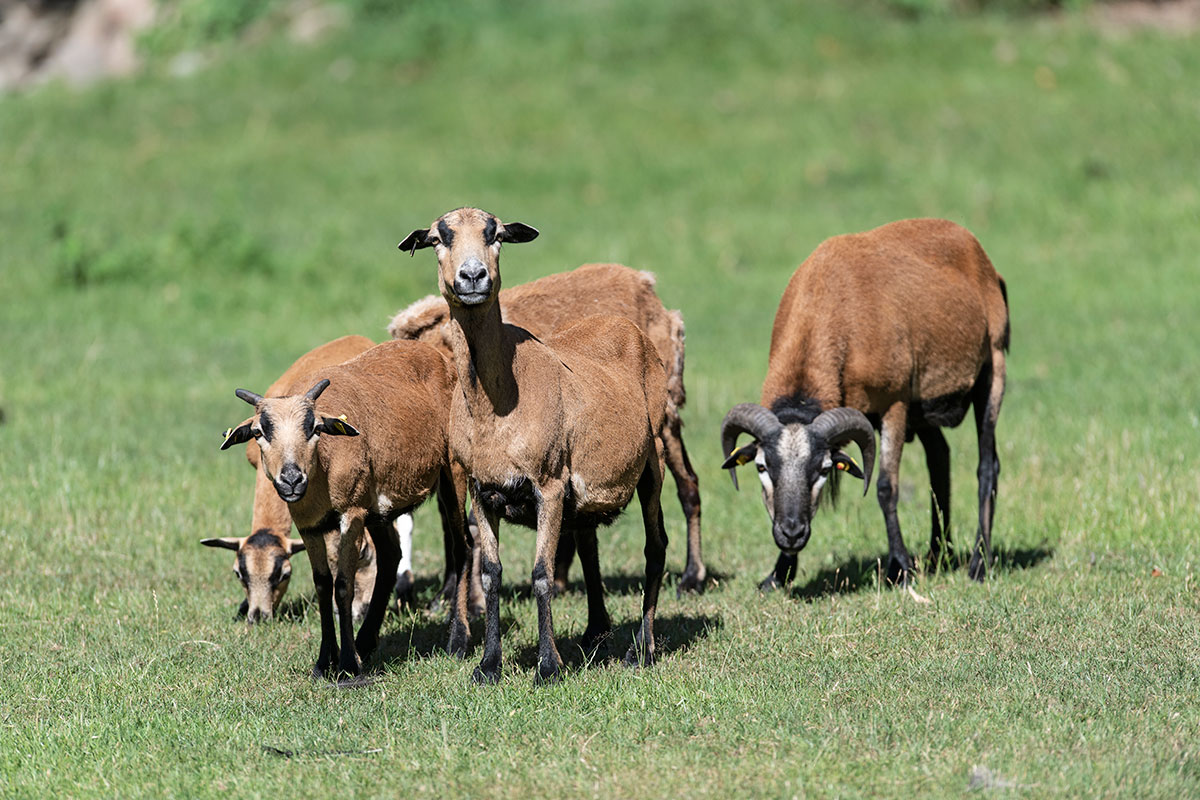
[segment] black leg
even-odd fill
[[[904,443],[907,406],[898,402],[883,415],[880,438],[880,469],[877,481],[877,497],[885,519],[889,549],[887,580],[892,584],[907,585],[913,568],[911,557],[904,544],[898,520],[897,509],[899,490],[898,480],[902,449]]]
[[[689,591],[700,593],[704,591],[707,577],[707,571],[702,559],[701,548],[701,504],[697,476],[689,458],[681,436],[682,424],[676,413],[668,412],[661,439],[664,445],[665,464],[674,478],[678,497],[687,525],[687,558],[685,568],[677,585],[677,596]]]
[[[759,585],[760,591],[766,592],[785,587],[793,580],[797,569],[798,555],[792,554],[780,553],[773,570]]]
[[[588,597],[588,623],[581,640],[581,645],[584,651],[589,653],[593,652],[611,631],[611,622],[605,606],[603,584],[600,571],[595,527],[577,529],[575,534]]]
[[[554,590],[556,596],[565,594],[568,589],[569,579],[569,574],[576,552],[576,540],[572,531],[564,525],[560,533],[555,555]]]
[[[950,452],[944,436],[939,428],[923,428],[918,434],[925,451],[931,486],[931,541],[927,567],[932,571],[953,566],[953,552],[951,546],[950,521]]]
[[[481,661],[474,671],[473,680],[480,684],[493,684],[499,681],[501,673],[501,646],[499,616],[499,592],[502,570],[499,558],[495,532],[498,528],[498,518],[491,514],[485,514],[477,519],[478,529],[475,545],[480,551],[481,582],[485,600],[485,623],[484,650]]]
[[[377,648],[379,631],[387,610],[394,581],[390,576],[395,576],[400,557],[399,546],[394,528],[390,522],[381,518],[371,518],[368,529],[375,547],[377,571],[371,599],[355,640],[355,646],[361,659],[366,660]]]
[[[643,472],[637,488],[639,500],[642,510],[646,539],[644,551],[646,562],[642,620],[634,641],[624,659],[626,665],[651,666],[655,659],[655,642],[653,625],[665,564],[666,547],[668,543],[664,528],[661,507],[662,472],[660,462],[652,455]]]
[[[979,464],[977,473],[979,486],[979,525],[975,547],[969,564],[968,573],[973,580],[983,581],[992,562],[991,535],[1000,468],[1000,464],[995,444],[995,428],[1005,388],[1005,363],[1003,351],[997,350],[992,353],[992,368],[983,375],[978,382],[974,408],[978,438]]]

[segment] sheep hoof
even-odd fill
[[[777,580],[775,575],[772,571],[759,585],[759,592],[768,593],[780,588],[780,584]]]
[[[415,583],[413,573],[409,570],[398,575],[395,586],[395,594],[399,610],[411,609],[415,608]]]
[[[677,585],[677,598],[682,596],[686,592],[692,592],[698,594],[702,594],[706,587],[706,573],[702,570],[686,570],[681,577]]]
[[[494,685],[498,683],[500,679],[500,671],[498,667],[490,668],[485,670],[482,664],[474,669],[472,677],[474,682],[479,685]]]
[[[594,630],[590,627],[585,631],[580,641],[580,645],[584,652],[588,654],[593,654],[607,640],[611,633],[611,626],[600,628]]]
[[[889,584],[903,588],[909,586],[913,566],[910,557],[906,554],[899,556],[892,555],[889,559],[886,579]]]
[[[448,646],[447,651],[449,655],[461,659],[465,658],[467,652],[469,640],[469,636],[466,628],[456,619],[452,621]]]
[[[534,676],[534,685],[546,685],[560,682],[562,678],[561,664],[553,661],[541,660],[539,664]]]
[[[972,556],[968,568],[968,574],[971,579],[980,583],[984,582],[986,578],[987,568],[986,562],[977,550]]]
[[[655,662],[655,658],[653,650],[643,650],[635,644],[630,646],[624,658],[623,662],[626,667],[635,668],[644,668],[652,666]]]

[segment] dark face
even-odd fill
[[[440,292],[450,305],[460,307],[485,307],[494,300],[500,289],[498,258],[502,243],[530,241],[539,234],[536,230],[520,223],[504,224],[490,213],[474,208],[462,208],[448,213],[437,219],[429,228],[413,231],[399,247],[403,250],[413,251],[432,246],[438,259]]]
[[[763,500],[772,522],[772,534],[779,549],[791,555],[806,547],[811,533],[811,520],[826,482],[834,466],[834,459],[828,447],[822,442],[815,442],[803,425],[796,424],[784,427],[774,439],[759,444],[754,461],[763,490]]]

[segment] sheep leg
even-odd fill
[[[668,413],[661,437],[665,452],[666,464],[674,479],[678,497],[687,525],[687,558],[685,568],[677,586],[677,597],[688,591],[702,593],[705,588],[707,573],[701,554],[701,507],[697,476],[691,464],[681,436],[682,422],[675,413]]]
[[[896,403],[883,415],[880,439],[880,471],[877,480],[877,497],[885,518],[889,549],[887,579],[890,583],[907,586],[913,566],[911,558],[904,544],[898,520],[897,507],[899,492],[898,476],[906,430],[907,406],[903,403]]]
[[[636,634],[634,642],[626,653],[624,663],[629,666],[651,666],[655,658],[654,618],[665,565],[666,550],[668,542],[664,527],[661,507],[662,461],[652,456],[644,469],[637,487],[639,501],[641,505],[646,538],[645,550],[646,565],[641,624]]]
[[[1004,351],[997,349],[992,352],[992,365],[979,380],[974,407],[978,438],[979,464],[977,473],[979,486],[979,526],[975,547],[969,564],[968,573],[971,578],[982,582],[992,561],[991,535],[1000,466],[995,440],[995,429],[1005,387],[1006,365]]]
[[[482,509],[473,487],[471,491],[472,506],[476,511],[477,534],[475,538],[475,546],[480,552],[480,579],[485,598],[485,621],[484,652],[480,663],[473,672],[473,680],[479,684],[493,684],[499,681],[501,673],[501,652],[499,610],[499,591],[502,571],[496,534],[498,527],[498,516],[492,512],[478,513]]]
[[[555,597],[567,593],[569,580],[569,571],[574,559],[577,547],[575,535],[571,529],[564,527],[561,531],[555,555],[554,584]]]
[[[925,451],[931,486],[931,542],[927,562],[931,571],[935,571],[945,566],[951,566],[953,559],[950,530],[950,450],[941,429],[930,427],[921,430],[918,435]]]
[[[531,580],[538,610],[538,665],[534,683],[552,682],[558,680],[561,674],[562,661],[555,643],[551,605],[553,594],[554,562],[561,531],[564,494],[564,481],[554,480],[539,487],[540,501],[538,512],[534,565]]]
[[[323,679],[339,658],[337,639],[337,628],[335,623],[332,600],[333,592],[333,578],[326,552],[325,533],[317,529],[307,529],[299,531],[311,565],[321,625],[321,640],[317,659],[312,672],[313,679]]]
[[[790,583],[796,574],[798,559],[796,554],[781,553],[772,572],[759,584],[759,591],[767,592],[784,587]]]
[[[443,509],[444,538],[449,537],[453,543],[451,555],[453,567],[457,576],[454,599],[450,612],[449,635],[447,650],[450,654],[461,658],[465,657],[469,640],[468,611],[468,597],[471,580],[471,559],[468,551],[466,525],[464,510],[466,489],[465,476],[447,467],[440,476],[437,490],[439,509]]]
[[[342,514],[340,528],[341,534],[337,542],[337,567],[334,579],[334,598],[338,608],[341,647],[339,661],[339,672],[353,677],[361,674],[361,662],[355,646],[352,610],[355,574],[365,532],[364,525],[365,513],[360,509],[355,509]],[[376,602],[373,596],[372,605]]]
[[[389,521],[381,517],[367,517],[366,525],[374,543],[377,569],[371,599],[355,640],[355,647],[358,654],[364,661],[373,653],[378,644],[378,635],[389,604],[400,555],[400,546],[396,530]]]
[[[581,640],[582,649],[588,653],[594,652],[611,631],[611,622],[605,606],[603,584],[600,572],[595,525],[576,529],[575,538],[584,575],[588,601],[588,623]]]
[[[411,512],[399,516],[394,520],[393,527],[400,547],[400,561],[396,571],[394,590],[398,610],[415,607],[415,581],[412,569],[412,542],[413,520]]]

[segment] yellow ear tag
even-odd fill
[[[735,461],[735,466],[741,466],[745,464],[750,462],[752,458],[748,453],[744,453]],[[736,448],[735,451],[733,451],[729,454],[731,458],[737,452]]]
[[[221,434],[223,438],[228,438],[231,434],[233,429],[232,428],[228,428]]]
[[[342,414],[337,417],[342,421],[345,422],[347,421],[347,416],[346,414]]]
[[[838,470],[843,470],[843,471],[847,469],[847,465],[846,464],[842,462],[837,462],[836,466]]]

